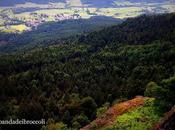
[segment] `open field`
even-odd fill
[[[10,25],[6,27],[2,27],[4,26],[0,27],[0,30],[4,31],[2,32],[11,33],[16,32],[21,33],[27,30],[29,30],[31,29],[24,24],[21,24],[17,25]]]
[[[12,25],[9,27],[13,30],[17,30],[16,31],[22,32],[28,29],[28,27],[26,25],[22,24],[20,25]]]

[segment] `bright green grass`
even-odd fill
[[[0,26],[0,30],[1,32],[12,33],[17,33],[15,32],[21,33],[27,30],[30,30],[30,27],[28,27],[24,24],[20,24],[18,25],[9,25],[8,27]]]
[[[156,106],[154,106],[154,100],[152,97],[151,99],[147,99],[145,105],[134,110],[124,114],[118,117],[117,117],[115,125],[107,128],[104,130],[148,130],[157,122],[158,122],[161,117],[161,114],[157,112],[158,110]]]
[[[27,30],[27,26],[23,24],[19,24],[21,25],[11,25],[10,28],[14,30],[20,31],[21,32],[25,30]]]

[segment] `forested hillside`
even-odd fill
[[[45,46],[53,44],[62,43],[68,39],[72,39],[68,37],[76,37],[77,35],[86,34],[94,31],[101,30],[104,28],[121,23],[123,20],[110,17],[100,16],[96,16],[89,19],[88,19],[66,20],[57,22],[52,22],[44,23],[40,25],[36,28],[34,28],[30,31],[25,32],[21,34],[17,33],[6,33],[0,32],[0,46],[0,53],[8,53],[23,50],[27,50],[37,46]],[[1,43],[5,43],[3,44],[1,44]]]
[[[140,17],[135,18],[131,18],[124,22],[118,26],[114,26],[109,28],[104,29],[97,33],[95,32],[93,32],[90,34],[80,38],[78,42],[89,44],[97,44],[101,46],[101,45],[105,45],[109,43],[113,43],[132,44],[147,44],[152,41],[159,40],[168,40],[174,42],[174,35],[171,34],[174,33],[175,23],[175,14],[165,14],[165,15],[158,16],[160,15],[153,15],[147,16],[149,15],[144,15]]]
[[[48,126],[37,126],[40,128],[31,128],[32,126],[25,127],[25,129],[35,129],[50,130],[55,127],[58,130],[79,129],[88,124],[99,115],[99,107],[108,107],[115,103],[135,97],[137,95],[153,96],[156,100],[159,112],[163,113],[170,109],[175,102],[173,97],[174,89],[174,78],[169,78],[174,76],[175,72],[175,45],[174,41],[175,35],[175,14],[167,14],[156,16],[143,16],[136,18],[127,20],[123,23],[119,25],[104,29],[103,31],[98,31],[79,37],[73,41],[62,44],[54,45],[43,48],[39,48],[26,52],[19,52],[15,54],[3,55],[0,56],[0,118],[5,119],[14,118],[37,119],[45,118],[48,122]],[[157,82],[154,85],[151,81]]]

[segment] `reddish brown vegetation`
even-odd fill
[[[175,105],[170,111],[166,113],[164,118],[157,124],[151,129],[149,130],[175,130]]]
[[[126,112],[132,109],[133,108],[137,107],[144,104],[145,97],[139,96],[131,100],[121,103],[117,104],[113,106],[105,113],[100,117],[96,119],[90,124],[79,130],[93,130],[94,128],[94,126],[96,130],[106,126],[114,124],[117,116],[121,115]]]

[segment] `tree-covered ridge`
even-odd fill
[[[142,44],[131,44],[129,40],[125,42],[125,40],[119,42],[111,41],[109,35],[109,38],[105,44],[99,46],[98,37],[93,37],[87,41],[81,42],[75,41],[70,43],[51,46],[44,48],[40,48],[30,51],[7,55],[1,55],[0,58],[0,106],[0,118],[5,119],[14,118],[39,119],[43,118],[51,122],[49,126],[53,128],[54,121],[56,126],[66,127],[63,123],[67,125],[67,128],[78,129],[84,126],[94,119],[98,113],[97,108],[106,103],[110,105],[124,99],[129,99],[138,95],[143,95],[147,85],[151,80],[158,83],[162,80],[170,77],[175,74],[175,45],[173,40],[174,34],[173,32],[168,32],[169,24],[160,22],[165,29],[166,34],[160,33],[155,34],[153,29],[151,35],[157,37],[150,39]],[[155,19],[163,19],[169,23],[172,23],[172,18],[174,21],[174,14],[168,14],[163,16],[156,16]],[[144,22],[143,27],[151,26],[155,25],[154,22]],[[140,27],[136,21],[135,26],[129,19],[128,25],[131,22],[134,30],[134,28]],[[100,32],[94,32],[94,35],[97,35],[102,38],[105,36]],[[135,28],[135,32],[137,35],[133,35],[132,39],[137,39],[139,32]],[[143,16],[139,18],[147,20],[149,16]],[[118,39],[118,35],[110,35]],[[150,35],[144,35],[145,40]],[[124,25],[122,24],[114,28],[118,28]],[[113,28],[108,28],[109,33]],[[128,27],[127,26],[127,22],[123,23]],[[166,37],[167,31],[169,36]],[[93,43],[91,44],[84,44],[85,43]],[[172,107],[171,102],[169,106]],[[151,19],[154,16],[150,16]]]
[[[132,18],[128,19],[124,22],[118,26],[114,26],[109,28],[104,29],[97,33],[98,32],[93,32],[88,35],[83,36],[85,37],[80,37],[79,42],[89,44],[105,45],[111,43],[120,43],[125,44],[123,43],[130,44],[146,44],[150,43],[155,40],[159,40],[161,37],[161,40],[168,40],[174,42],[175,24],[175,15],[173,12],[172,14],[154,15],[144,15],[136,18]]]
[[[68,37],[76,37],[76,35],[85,34],[96,30],[97,31],[109,26],[116,25],[122,22],[124,20],[116,19],[115,19],[111,17],[100,16],[96,16],[89,19],[66,20],[57,22],[52,22],[44,23],[40,25],[36,28],[33,28],[33,30],[20,34],[16,33],[6,33],[0,32],[0,53],[8,53],[23,50],[27,50],[37,46],[47,46],[53,44],[58,44],[56,43],[62,42],[62,43],[68,39],[72,39]],[[1,44],[2,41],[6,42],[6,44]]]

